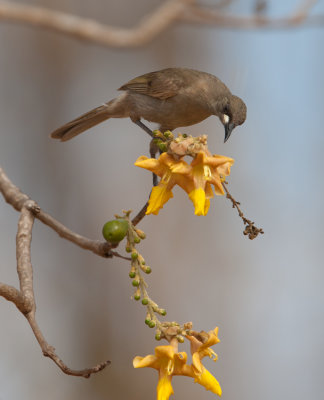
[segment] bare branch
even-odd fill
[[[20,290],[24,299],[25,308],[24,315],[35,309],[35,305],[33,289],[33,273],[30,252],[31,248],[32,230],[34,221],[34,217],[27,207],[27,203],[34,203],[29,199],[22,208],[18,224],[18,230],[16,238],[16,247],[17,269],[20,285]]]
[[[107,360],[91,368],[86,369],[82,370],[73,370],[66,366],[66,364],[59,358],[55,352],[55,348],[47,343],[36,321],[35,316],[35,310],[26,315],[26,317],[42,350],[44,356],[52,359],[55,363],[65,374],[74,376],[78,376],[86,378],[90,378],[91,374],[96,373],[102,370],[107,366],[111,364],[111,362]]]
[[[302,2],[290,16],[279,18],[269,18],[258,14],[251,16],[236,16],[225,14],[222,10],[232,1],[228,0],[220,0],[214,7],[209,7],[198,4],[196,0],[166,0],[154,11],[145,17],[133,28],[128,29],[109,26],[90,19],[77,16],[36,6],[0,1],[0,21],[16,22],[43,28],[71,36],[78,39],[85,40],[109,47],[138,47],[149,43],[168,28],[177,22],[194,23],[204,25],[208,24],[224,28],[244,29],[265,28],[282,29],[296,27],[302,23],[306,26],[320,25],[324,24],[324,15],[308,16],[311,7],[315,4],[317,0],[307,0]]]
[[[42,350],[44,356],[51,358],[64,373],[70,375],[88,378],[92,374],[100,371],[110,364],[110,361],[103,362],[91,368],[80,370],[72,370],[58,357],[53,346],[49,345],[45,339],[39,327],[35,318],[36,306],[33,287],[33,270],[31,260],[31,250],[32,230],[35,216],[41,215],[41,220],[58,232],[61,236],[65,237],[69,236],[69,240],[75,242],[84,248],[96,249],[100,249],[100,242],[95,242],[73,233],[51,217],[45,213],[42,213],[38,205],[24,194],[14,185],[10,181],[2,169],[0,167],[0,190],[3,194],[7,202],[15,207],[20,213],[18,228],[16,239],[16,247],[17,269],[20,285],[20,291],[12,286],[0,283],[0,296],[14,303],[27,319]]]
[[[0,20],[19,22],[52,30],[72,36],[79,39],[91,41],[102,45],[114,47],[135,47],[143,45],[151,41],[163,31],[178,18],[180,17],[187,5],[194,2],[196,0],[167,0],[151,14],[147,16],[133,29],[125,29],[108,26],[86,18],[77,17],[73,15],[34,6],[21,4],[16,4],[6,1],[0,1]]]
[[[87,238],[72,231],[48,214],[41,210],[37,203],[33,201],[25,194],[20,191],[20,189],[11,182],[1,167],[0,168],[0,191],[3,195],[6,201],[14,207],[17,211],[21,211],[24,205],[33,213],[35,217],[54,230],[60,236],[72,242],[82,248],[88,250],[90,250],[96,254],[105,257],[120,256],[116,251],[112,254],[111,249],[117,246],[112,245],[105,241],[92,240]]]

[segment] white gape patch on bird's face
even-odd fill
[[[224,123],[227,124],[229,122],[230,118],[228,115],[224,114],[223,115]]]

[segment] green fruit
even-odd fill
[[[110,242],[115,244],[116,243],[120,242],[126,235],[128,230],[128,222],[124,219],[116,219],[114,220],[108,221],[103,227],[102,232],[105,239]]]

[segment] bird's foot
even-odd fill
[[[151,138],[154,138],[154,133],[143,123],[139,120],[135,120],[137,121],[132,121],[141,128],[147,133],[149,134]]]

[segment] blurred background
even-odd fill
[[[248,108],[247,122],[233,132],[231,139],[224,145],[223,127],[215,116],[194,127],[177,130],[195,135],[208,134],[210,151],[236,159],[228,182],[231,193],[241,204],[246,216],[264,229],[265,234],[252,241],[243,236],[243,224],[224,196],[213,199],[208,217],[195,217],[192,204],[182,190],[174,189],[174,197],[157,216],[147,216],[139,226],[148,234],[139,247],[153,271],[148,280],[152,297],[168,311],[167,320],[193,321],[195,329],[208,331],[218,325],[221,343],[213,348],[220,355],[217,364],[206,359],[205,366],[220,380],[225,400],[322,399],[324,363],[324,289],[323,245],[324,147],[323,121],[324,105],[324,27],[305,27],[283,30],[236,30],[177,24],[144,47],[129,49],[107,48],[36,28],[1,22],[0,27],[0,161],[10,179],[49,213],[74,231],[93,239],[101,239],[102,225],[123,209],[139,210],[146,200],[151,184],[151,174],[132,165],[139,155],[148,154],[148,136],[127,119],[112,119],[64,144],[49,138],[50,132],[62,124],[116,96],[118,87],[137,75],[171,66],[183,66],[210,72],[224,81],[233,93],[243,98]],[[27,322],[12,303],[0,300],[0,400],[44,398],[54,400],[154,399],[158,374],[150,369],[135,370],[132,366],[133,356],[154,353],[154,332],[144,325],[145,308],[133,301],[128,262],[117,259],[103,259],[60,238],[37,220],[33,231],[32,254],[38,322],[46,338],[70,368],[81,369],[110,358],[112,365],[88,380],[64,375],[51,360],[44,358]],[[117,26],[132,27],[143,16],[161,4],[161,0],[94,0],[87,2],[72,0],[40,0],[24,2],[72,13]],[[0,281],[17,286],[15,244],[18,213],[2,199],[0,203]],[[176,399],[192,398],[213,399],[214,395],[184,376],[173,378]],[[277,1],[269,1],[268,14],[273,17],[286,15],[297,5],[297,0]],[[234,13],[252,13],[254,1],[236,1],[229,10]],[[323,1],[319,1],[311,13],[324,12]]]

